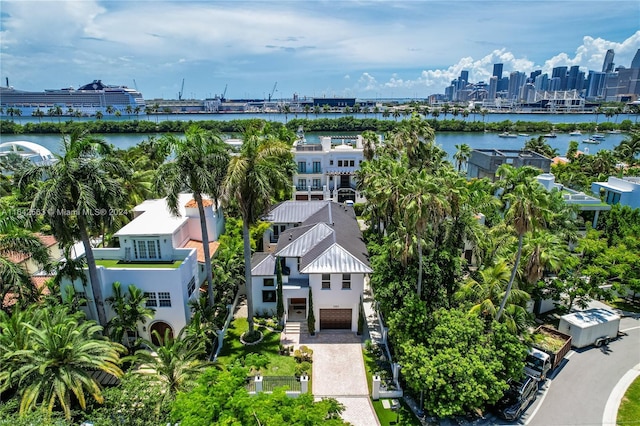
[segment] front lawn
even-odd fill
[[[640,417],[640,377],[634,380],[627,390],[623,398],[617,415],[617,419],[616,423],[619,425],[626,425],[637,424]]]
[[[243,345],[240,341],[240,336],[248,330],[248,323],[246,318],[235,318],[228,329],[225,339],[223,348],[217,361],[223,366],[227,366],[251,353],[259,354],[267,358],[268,362],[267,368],[261,369],[261,374],[265,376],[295,376],[295,370],[296,362],[293,356],[284,356],[279,354],[280,333],[273,332],[264,327],[257,327],[263,334],[263,339],[260,343],[253,345]]]

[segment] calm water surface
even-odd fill
[[[529,138],[539,136],[539,134],[531,134],[527,137],[521,136],[514,138],[500,138],[497,133],[471,133],[441,132],[436,134],[436,143],[442,147],[451,157],[456,151],[455,144],[466,144],[475,149],[521,149]],[[533,122],[546,121],[554,123],[571,123],[594,122],[596,117],[592,114],[490,114],[484,117],[486,122],[498,122],[506,120],[517,121],[529,121]],[[571,136],[567,134],[558,133],[556,138],[547,139],[548,143],[562,155],[567,151],[570,141],[575,140],[580,143],[579,150],[592,154],[603,149],[612,149],[625,138],[626,134],[606,134],[604,139],[599,145],[585,144],[581,141],[591,136],[585,133],[581,136]],[[161,121],[169,119],[182,121],[223,120],[258,118],[282,122],[294,118],[295,114],[290,114],[286,117],[282,114],[179,114],[175,115],[161,115],[156,118]],[[39,134],[17,135],[0,134],[0,142],[23,140],[34,142],[43,146],[55,153],[60,151],[61,135],[43,135]],[[135,145],[151,136],[146,134],[108,134],[103,137],[117,148],[127,148]],[[35,117],[14,118],[16,122],[24,123],[38,121]],[[320,134],[314,134],[306,133],[308,142],[317,142]],[[620,115],[617,122],[627,119],[635,120],[635,116]],[[334,118],[341,116],[337,114],[320,114],[321,118],[327,117]],[[45,117],[42,121],[49,120],[57,121],[57,118]],[[155,121],[156,117],[141,117],[140,119],[150,119]],[[298,118],[305,118],[305,114],[298,114]],[[364,114],[358,114],[357,118],[365,118]],[[466,120],[474,121],[471,114]],[[375,114],[369,114],[365,117],[373,118]],[[478,115],[475,120],[481,121],[482,117]],[[605,121],[604,117],[600,115],[600,122]],[[309,114],[310,119],[316,118],[313,114]],[[126,120],[128,117],[120,117],[119,120]],[[90,117],[80,121],[91,121]]]

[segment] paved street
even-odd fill
[[[525,424],[533,426],[578,425],[602,425],[603,413],[609,396],[617,382],[631,369],[640,363],[640,318],[622,318],[620,329],[628,334],[602,348],[590,347],[570,352],[568,361],[555,377],[547,382],[547,392],[539,397],[523,419]]]

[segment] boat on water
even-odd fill
[[[546,138],[556,138],[557,136],[558,135],[554,132],[549,133],[544,135],[542,135]]]
[[[531,135],[524,133],[519,133],[518,136],[524,137],[528,137]]]
[[[500,133],[498,136],[502,138],[516,138],[519,137],[515,134],[511,134],[510,132],[502,132],[504,133]]]
[[[607,133],[612,134],[620,134],[621,132],[621,130],[617,129],[613,129],[615,130],[611,130],[607,131]]]
[[[582,135],[581,131],[577,130],[573,131],[568,134],[571,136],[580,136]]]
[[[590,138],[590,139],[594,139],[599,140],[604,139],[605,136],[603,135],[597,134],[593,134]]]
[[[590,138],[582,141],[583,143],[588,144],[599,144],[600,142],[599,140]]]
[[[50,109],[60,107],[63,115],[74,113],[79,113],[83,115],[93,115],[99,112],[103,114],[114,114],[116,110],[125,113],[130,109],[143,113],[146,105],[142,95],[139,91],[120,85],[108,85],[99,80],[95,80],[91,83],[86,84],[77,89],[69,88],[45,90],[41,92],[34,92],[19,90],[7,85],[0,88],[0,107],[6,111],[10,108],[19,109],[22,116],[33,115],[39,111],[47,115]]]

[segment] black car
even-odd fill
[[[536,399],[538,390],[538,381],[528,376],[523,381],[511,381],[510,387],[502,398],[496,403],[497,414],[502,418],[510,421],[517,420],[532,402]]]

